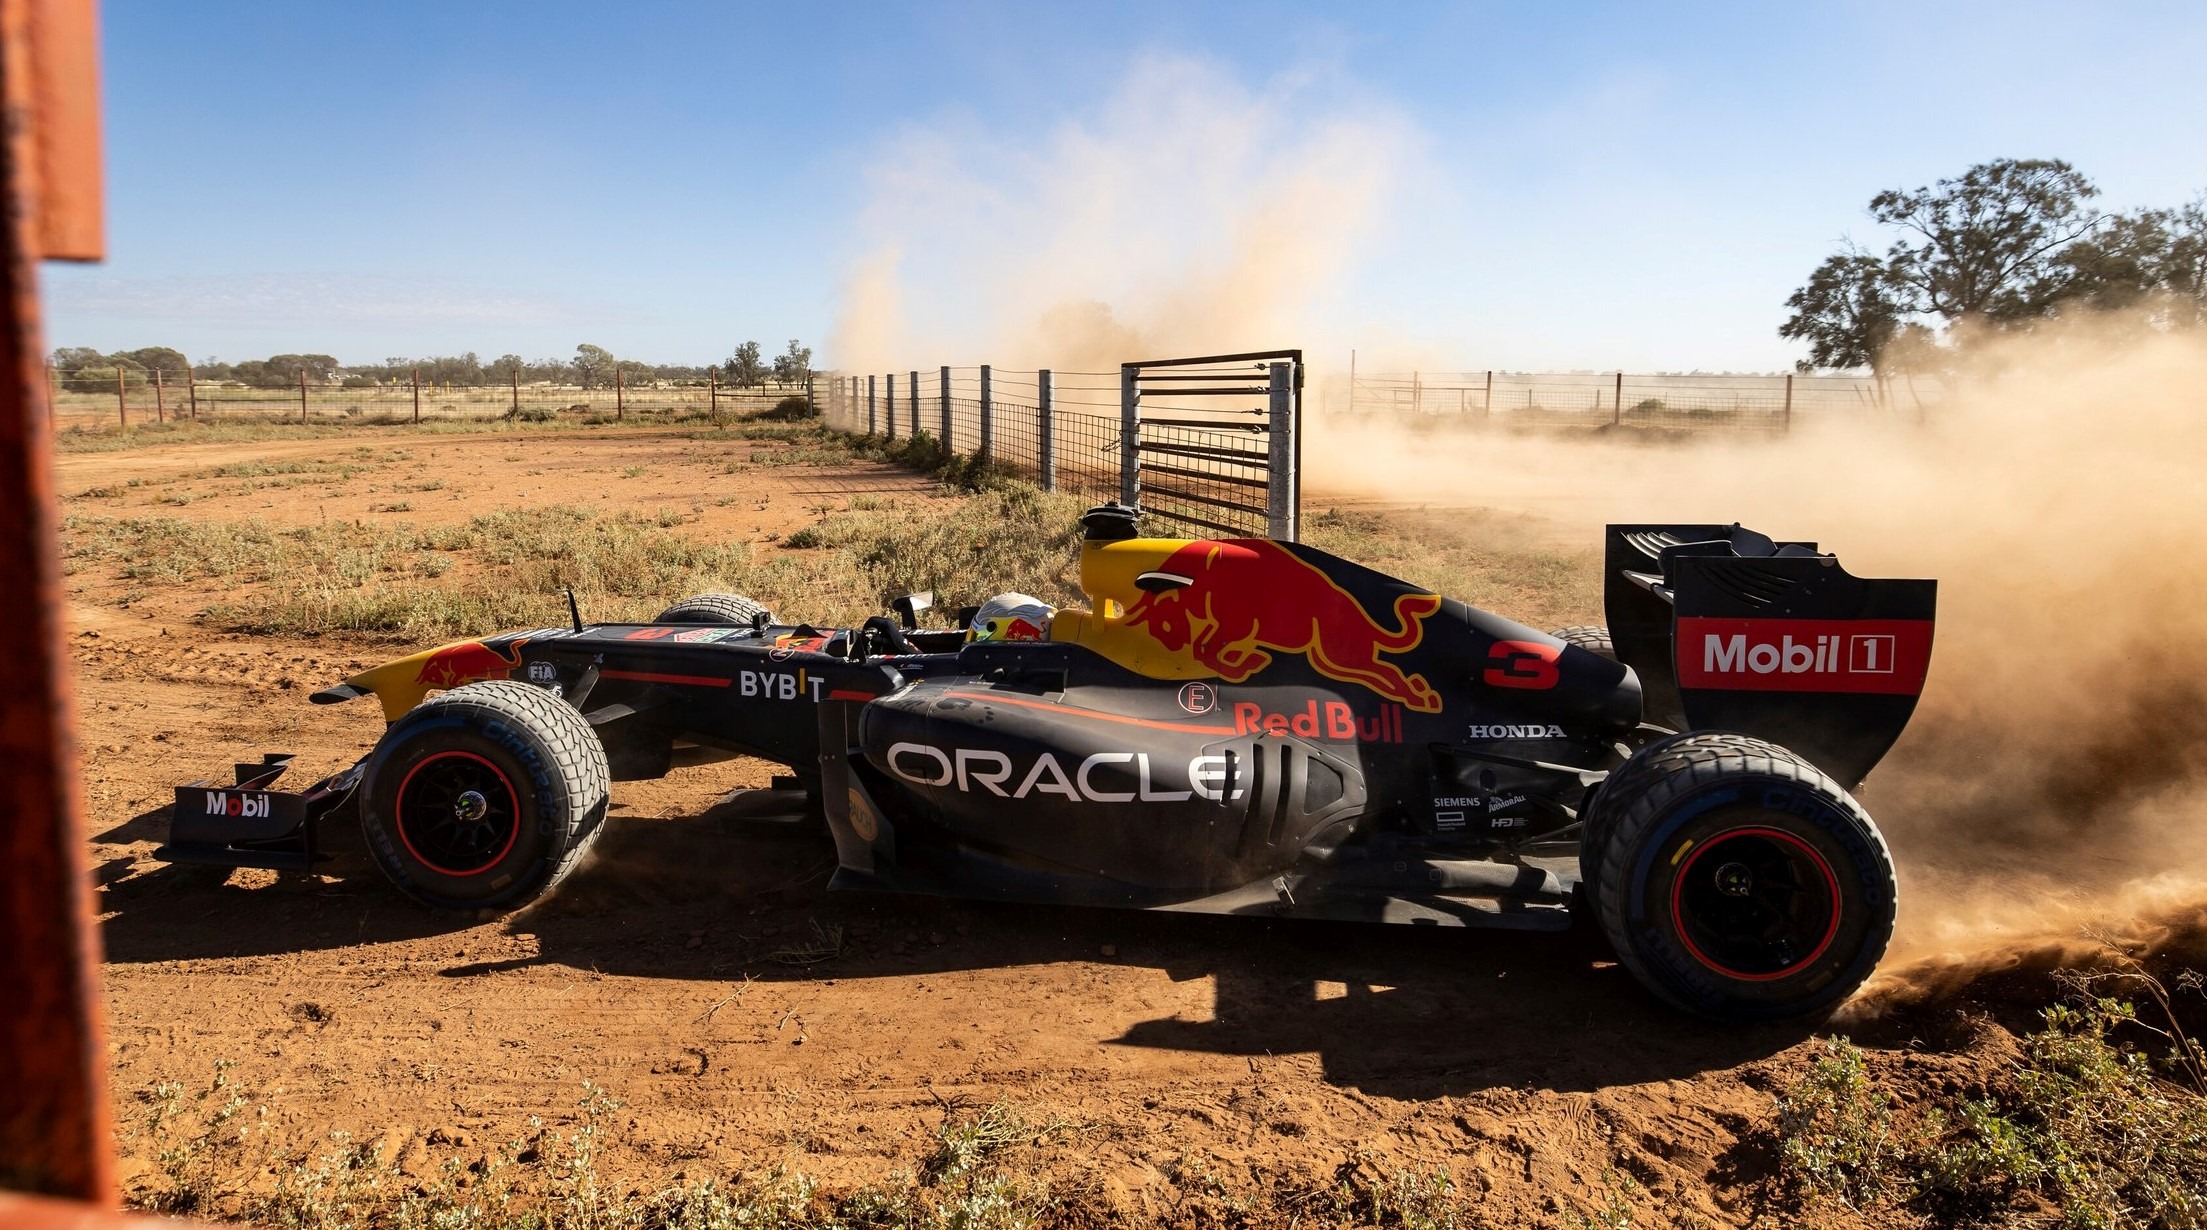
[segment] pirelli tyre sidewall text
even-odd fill
[[[572,870],[603,828],[610,779],[603,747],[578,712],[545,690],[509,680],[468,685],[433,697],[390,726],[369,761],[363,785],[361,820],[368,846],[377,863],[401,891],[430,906],[457,909],[511,908],[538,897]]]
[[[1825,1012],[1854,991],[1873,971],[1891,938],[1897,905],[1891,857],[1867,813],[1831,779],[1783,748],[1737,735],[1688,735],[1663,743],[1660,769],[1639,778],[1633,798],[1605,791],[1602,802],[1611,812],[1594,900],[1605,931],[1624,963],[1660,997],[1683,1010],[1712,1018],[1743,1021],[1784,1019]]]

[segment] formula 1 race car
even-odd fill
[[[316,861],[316,821],[353,803],[373,857],[402,891],[434,907],[513,909],[545,893],[575,866],[603,826],[610,781],[659,777],[674,767],[747,754],[787,766],[820,805],[839,854],[833,887],[1140,909],[1553,930],[1589,913],[1627,967],[1660,997],[1686,1011],[1729,1020],[1792,1017],[1832,1007],[1866,978],[1886,947],[1895,919],[1895,874],[1882,837],[1846,788],[1866,776],[1908,722],[1929,667],[1936,583],[1854,578],[1811,543],[1780,543],[1736,525],[1618,525],[1607,530],[1606,627],[1540,632],[1301,544],[1263,539],[1165,540],[1137,536],[1137,509],[1107,504],[1085,513],[1079,580],[1090,606],[1053,612],[1040,640],[970,640],[965,628],[921,629],[922,599],[848,630],[778,623],[748,599],[706,594],[643,624],[533,629],[448,645],[373,668],[313,697],[320,704],[374,696],[390,724],[363,761],[297,795],[268,788],[288,759],[239,766],[235,785],[180,788],[165,859],[303,869]]]

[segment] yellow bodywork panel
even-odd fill
[[[345,680],[346,686],[377,696],[387,721],[395,721],[424,700],[430,692],[458,687],[467,683],[507,677],[520,666],[520,648],[526,641],[512,641],[499,650],[477,640],[456,642],[379,665]]]

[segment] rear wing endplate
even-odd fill
[[[1850,787],[1860,782],[1897,739],[1911,716],[1927,675],[1935,622],[1936,581],[1855,578],[1812,542],[1781,542],[1734,524],[1635,524],[1608,526],[1605,544],[1605,609],[1617,655],[1641,677],[1648,720],[1682,730],[1733,730],[1787,746]]]

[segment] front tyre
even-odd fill
[[[771,621],[771,614],[764,605],[742,595],[726,593],[705,593],[686,598],[661,612],[653,620],[653,624],[711,624],[749,627]]]
[[[374,860],[399,889],[423,904],[448,909],[511,909],[551,889],[579,863],[605,824],[610,776],[603,745],[576,709],[544,689],[514,681],[490,681],[458,687],[425,701],[390,726],[369,761],[362,784],[360,813],[364,834]]]
[[[1660,998],[1686,1012],[1727,1021],[1766,1021],[1821,1013],[1839,1004],[1870,975],[1889,943],[1895,922],[1897,891],[1890,855],[1873,822],[1851,796],[1821,771],[1782,747],[1734,734],[1703,732],[1664,740],[1644,772],[1630,773],[1630,793],[1605,789],[1598,803],[1607,823],[1592,900],[1603,929],[1625,966]]]

